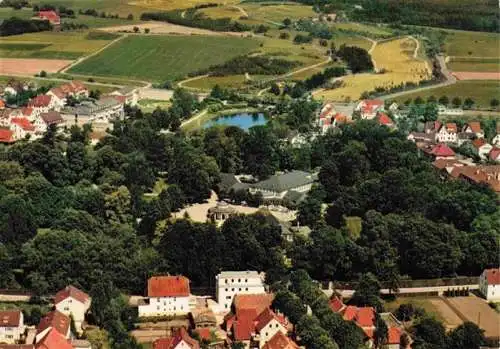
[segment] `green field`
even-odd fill
[[[9,58],[30,58],[65,59],[75,59],[98,50],[108,44],[112,36],[108,36],[105,40],[101,37],[95,39],[95,36],[89,35],[89,31],[80,31],[76,32],[47,32],[33,33],[4,37],[0,38],[0,57]]]
[[[32,17],[34,13],[33,12],[31,8],[25,8],[18,10],[13,9],[9,7],[4,7],[0,8],[0,20],[9,18],[13,17],[17,17],[23,19],[28,19]]]
[[[126,77],[134,79],[143,79],[158,82],[179,79],[190,73],[213,65],[222,63],[236,56],[245,54],[259,46],[259,41],[246,38],[186,36],[130,36],[115,44],[93,57],[72,68],[70,73]]]
[[[446,30],[447,34],[448,34],[445,41],[445,51],[448,56],[469,57],[500,57],[500,47],[499,42],[500,38],[500,34],[496,33],[470,32],[468,31]]]
[[[138,16],[132,20],[128,20],[124,18],[105,18],[89,16],[81,15],[77,15],[77,18],[69,18],[63,19],[63,22],[79,24],[84,24],[91,28],[98,28],[114,26],[135,24],[140,23],[139,16]]]
[[[387,35],[392,35],[392,31],[388,28],[379,26],[363,24],[354,22],[346,22],[344,23],[336,23],[332,24],[332,27],[337,29],[353,31],[358,32],[362,34]]]
[[[500,58],[469,58],[465,57],[463,58],[452,58],[450,62],[446,65],[453,71],[468,71],[487,72],[491,72],[500,71]]]
[[[459,81],[455,84],[443,87],[440,87],[419,92],[406,94],[394,99],[400,104],[409,99],[414,99],[419,96],[426,99],[432,95],[438,98],[442,96],[447,96],[450,100],[455,97],[459,97],[463,100],[468,97],[472,98],[476,102],[476,107],[489,108],[491,99],[496,98],[500,95],[500,81],[487,80],[479,81],[469,80],[471,81]]]

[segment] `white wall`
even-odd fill
[[[21,312],[20,318],[20,322],[19,327],[1,327],[0,325],[0,343],[4,342],[8,344],[15,344],[16,341],[20,340],[20,336],[24,333],[25,329],[24,322],[24,317],[22,313]]]
[[[170,316],[185,315],[190,312],[190,302],[189,304],[190,296],[186,297],[149,297],[149,304],[145,305],[139,305],[138,309],[139,313],[139,317],[166,316]]]
[[[285,335],[287,335],[287,329],[280,323],[275,319],[272,319],[266,326],[260,330],[259,335],[260,335],[259,348],[263,347],[265,343],[271,339],[278,331],[280,331]]]
[[[223,310],[229,311],[235,295],[238,294],[258,294],[265,293],[263,282],[260,276],[246,275],[243,271],[240,275],[236,274],[229,276],[231,277],[220,276],[224,274],[216,275],[217,284],[216,295],[218,303]]]
[[[62,313],[68,316],[72,315],[74,320],[77,331],[83,332],[82,325],[85,319],[85,314],[90,306],[90,302],[85,304],[71,297],[68,297],[56,305],[56,309]]]

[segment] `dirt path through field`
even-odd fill
[[[205,78],[210,77],[208,76],[210,75],[206,74],[204,75],[203,75],[192,77],[182,81],[178,82],[177,86],[180,87],[188,89],[190,89],[190,87],[186,87],[183,85],[189,82]]]
[[[249,16],[249,15],[244,8],[243,8],[239,6],[234,5],[229,7],[236,9],[240,11],[242,15],[243,16],[248,18]]]
[[[377,41],[367,37],[363,36],[360,36],[363,38],[371,42],[372,44],[371,48],[368,51],[369,55],[370,54],[373,65],[375,71],[377,70],[376,63],[375,59],[374,59],[372,54],[377,45]]]

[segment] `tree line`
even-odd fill
[[[40,20],[22,19],[15,17],[11,17],[11,18],[3,20],[0,26],[0,36],[6,36],[17,35],[25,33],[48,31],[52,30],[52,26],[48,20]]]
[[[204,70],[192,74],[195,75],[209,74],[215,76],[222,76],[247,73],[257,75],[280,75],[284,74],[300,64],[299,62],[282,59],[271,58],[262,56],[238,56],[222,64],[212,66]]]

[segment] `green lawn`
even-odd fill
[[[34,13],[33,12],[31,8],[25,8],[18,10],[13,9],[9,7],[4,7],[0,8],[0,19],[7,19],[13,17],[17,17],[23,19],[28,19],[32,17]]]
[[[70,73],[99,75],[104,76],[120,76],[135,79],[143,79],[156,82],[179,79],[190,73],[216,64],[220,64],[236,56],[246,54],[259,46],[259,41],[247,38],[192,36],[130,36],[103,51],[71,69]]]
[[[500,38],[500,34],[496,33],[471,32],[467,31],[450,30],[446,30],[447,34],[448,34],[445,41],[445,51],[448,56],[471,57],[500,57],[500,47],[499,42]]]
[[[69,18],[63,19],[63,23],[64,22],[79,24],[84,24],[91,28],[100,28],[105,27],[125,25],[129,25],[133,24],[140,23],[138,15],[134,20],[128,20],[124,18],[105,18],[89,16],[79,15],[78,14],[77,18]]]
[[[489,80],[479,81],[469,80],[471,81],[459,81],[455,84],[443,87],[440,87],[420,92],[406,94],[395,99],[399,104],[409,99],[414,99],[419,96],[425,99],[432,95],[438,98],[442,96],[447,96],[450,100],[455,97],[459,97],[463,100],[468,97],[472,98],[478,107],[486,108],[489,107],[491,99],[496,98],[500,95],[500,81]]]
[[[500,70],[500,58],[489,57],[487,58],[471,58],[466,57],[462,58],[452,58],[448,66],[452,71],[466,71],[489,72],[494,72]]]

